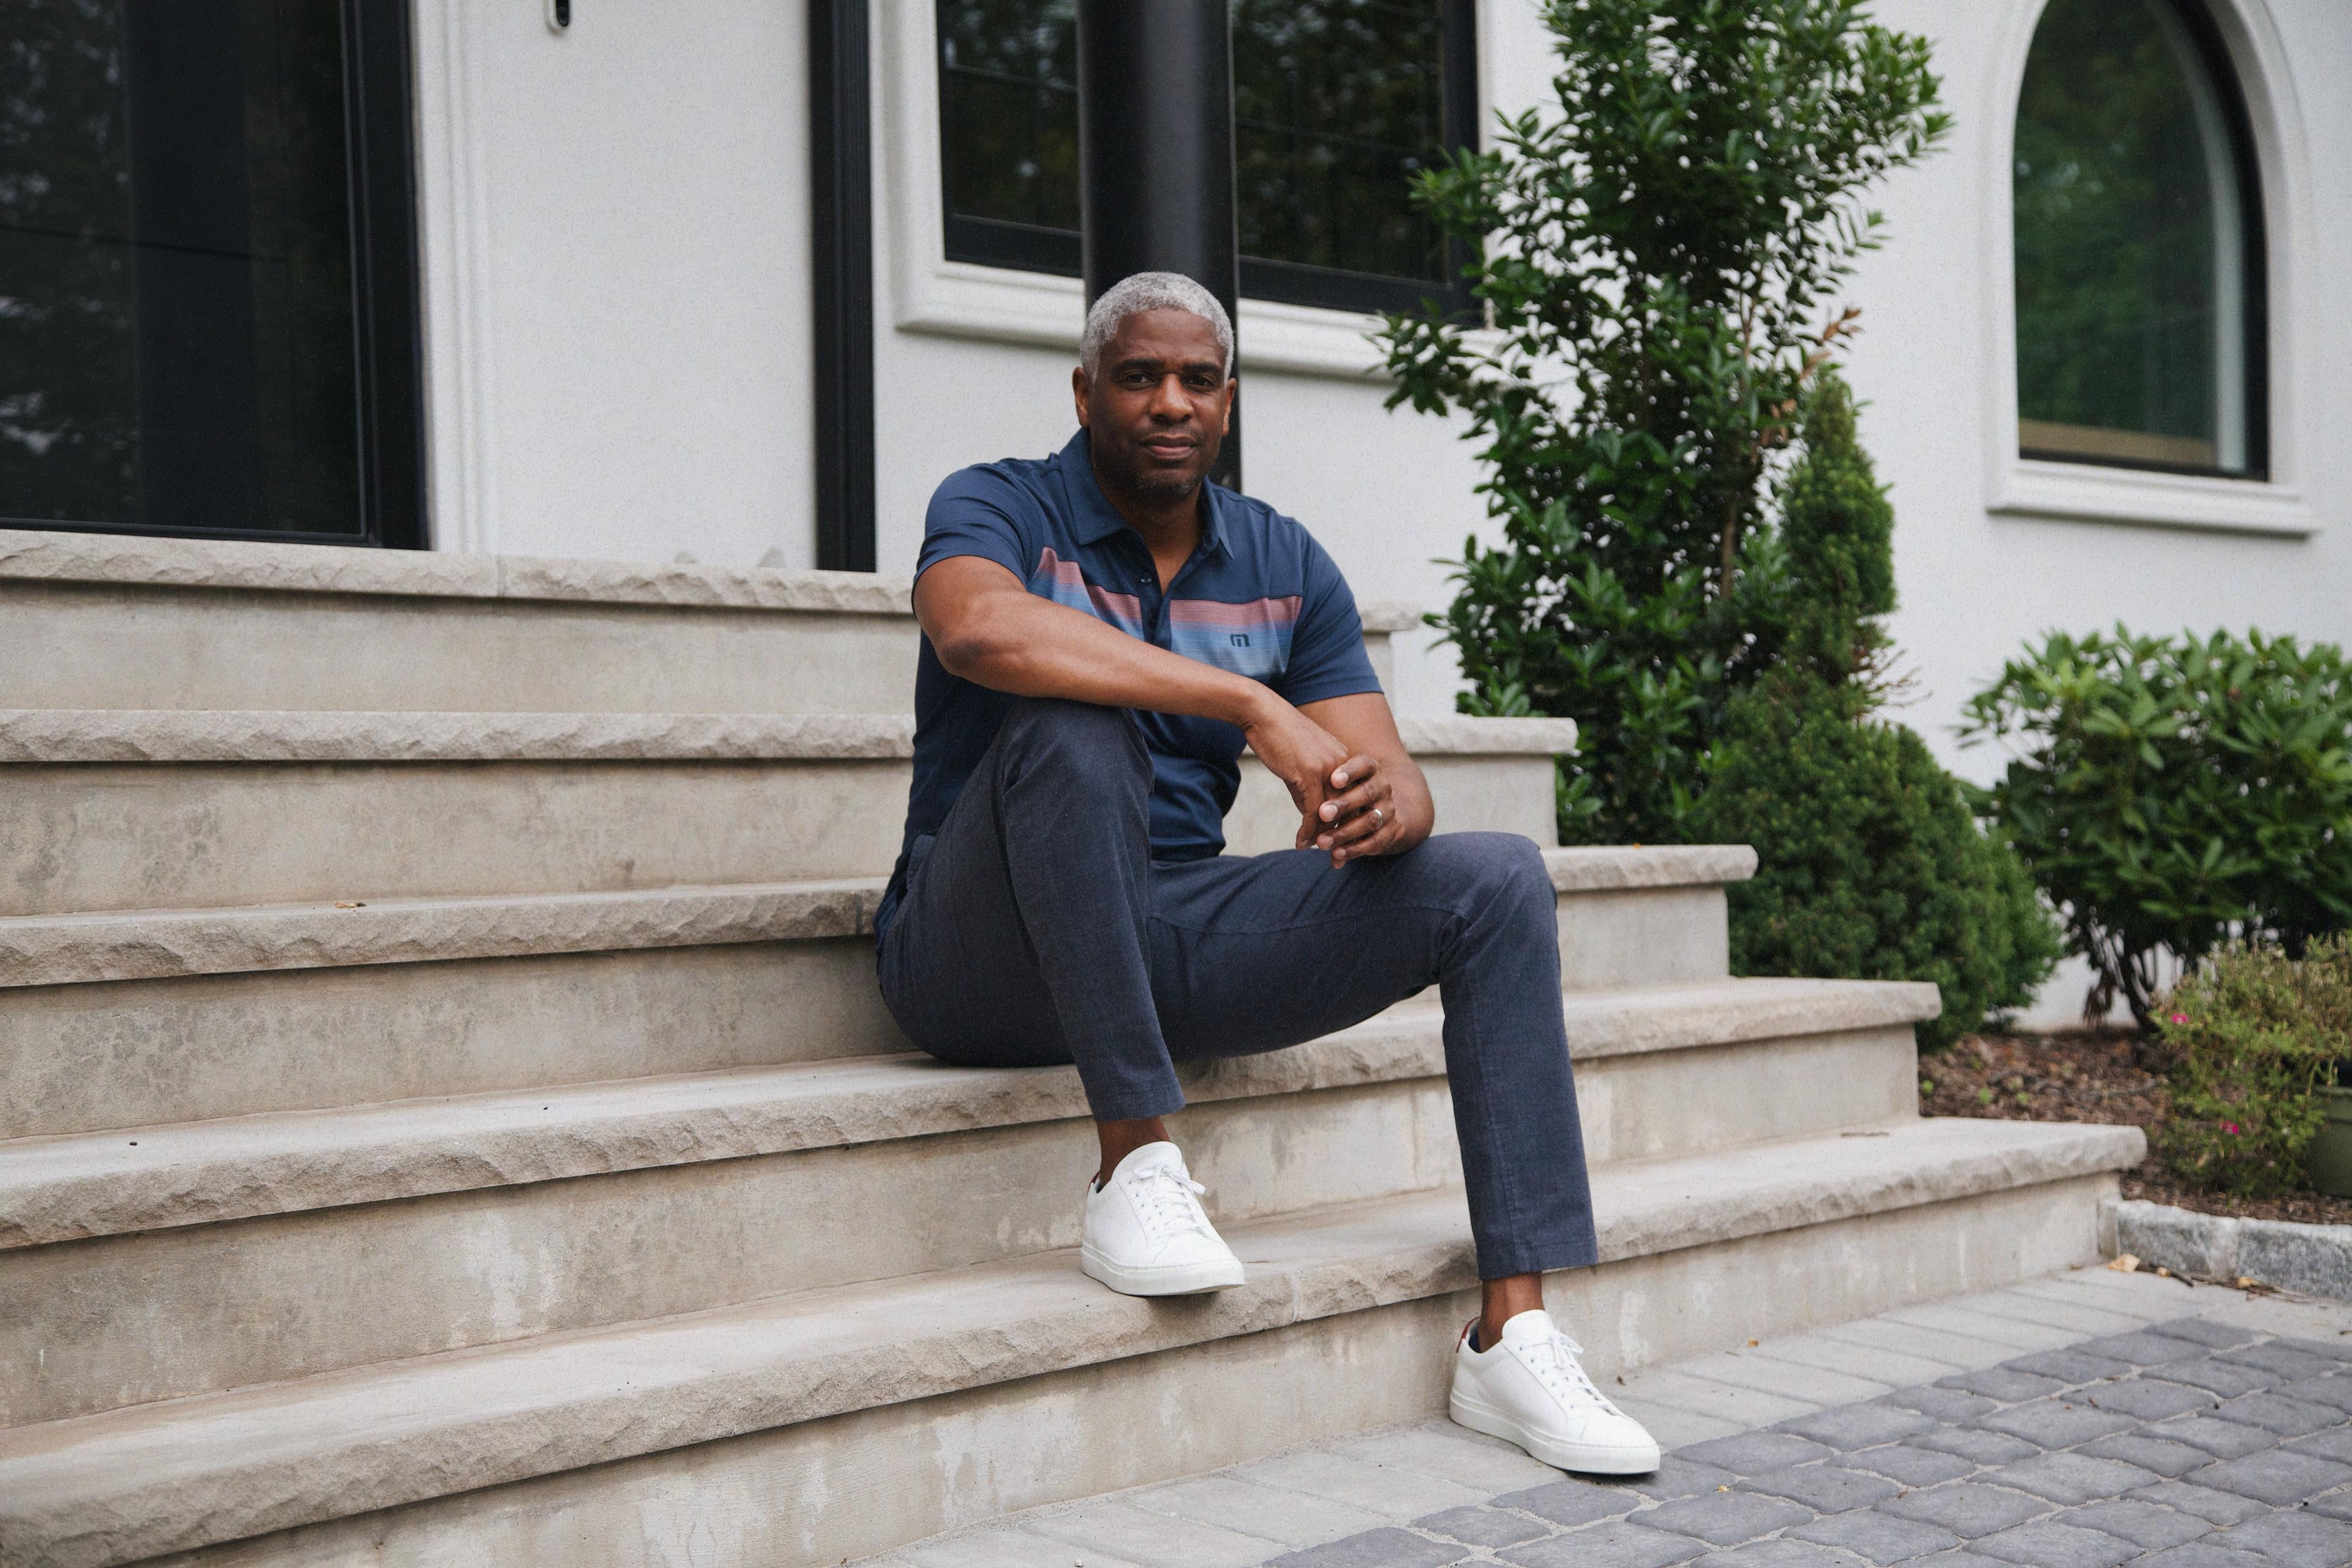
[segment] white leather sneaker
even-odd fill
[[[1135,1296],[1189,1295],[1243,1284],[1243,1265],[1213,1230],[1197,1198],[1206,1188],[1192,1181],[1181,1152],[1171,1142],[1156,1142],[1136,1149],[1120,1161],[1102,1187],[1089,1189],[1085,1205],[1082,1255],[1083,1272],[1119,1292]]]
[[[1548,1312],[1539,1309],[1518,1313],[1506,1321],[1499,1343],[1482,1350],[1472,1349],[1470,1330],[1465,1328],[1457,1349],[1450,1400],[1450,1415],[1459,1425],[1517,1444],[1536,1458],[1567,1470],[1600,1474],[1644,1474],[1659,1468],[1661,1449],[1643,1427],[1616,1406],[1595,1386],[1577,1359],[1581,1347],[1558,1327]]]

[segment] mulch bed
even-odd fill
[[[1921,1115],[2136,1124],[2154,1133],[2168,1112],[2168,1092],[2153,1047],[2127,1032],[2075,1031],[2045,1036],[1980,1035],[1964,1037],[1944,1052],[1920,1057]],[[2121,1175],[2121,1194],[2214,1215],[2309,1223],[2352,1224],[2352,1201],[2306,1192],[2276,1198],[2249,1199],[2207,1192],[2180,1182],[2151,1157]]]

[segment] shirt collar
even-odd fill
[[[1092,467],[1088,431],[1081,426],[1057,455],[1063,470],[1065,491],[1070,504],[1072,533],[1080,543],[1096,543],[1129,527],[1102,491]],[[1224,509],[1232,503],[1232,494],[1214,483],[1204,483],[1206,501],[1202,513],[1202,553],[1224,553]]]

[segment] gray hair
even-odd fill
[[[1150,310],[1174,310],[1194,314],[1211,324],[1224,357],[1225,374],[1232,376],[1234,356],[1234,336],[1229,315],[1215,296],[1194,279],[1173,271],[1147,271],[1130,275],[1106,290],[1087,311],[1081,344],[1081,363],[1090,379],[1097,374],[1104,348],[1129,317]]]

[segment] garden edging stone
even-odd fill
[[[2120,1200],[2116,1208],[2116,1241],[2120,1250],[2178,1273],[2231,1280],[2245,1277],[2267,1285],[2340,1300],[2352,1300],[2352,1227],[2208,1215],[2142,1200]]]

